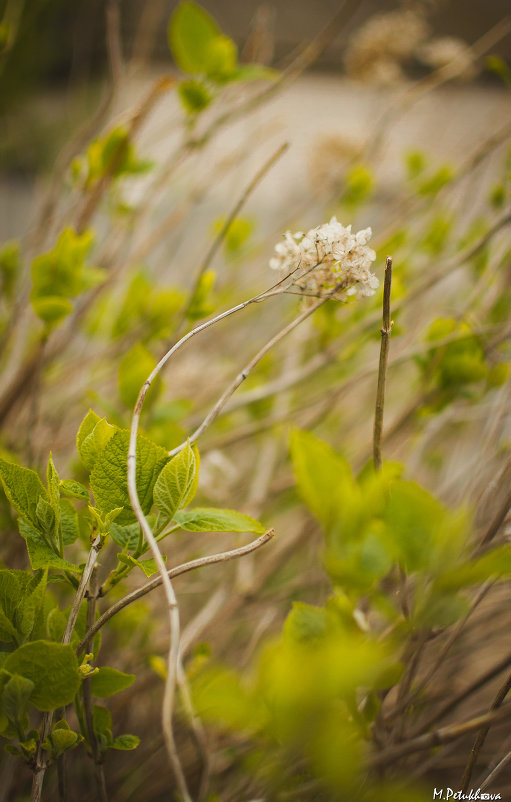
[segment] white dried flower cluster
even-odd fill
[[[382,85],[396,83],[405,79],[401,65],[412,57],[416,49],[428,36],[429,26],[421,14],[408,9],[400,9],[386,13],[374,15],[354,35],[345,55],[345,65],[348,73],[357,79]]]
[[[367,245],[372,233],[370,227],[353,234],[350,225],[346,227],[337,221],[336,217],[332,217],[330,222],[309,230],[306,234],[299,232],[293,234],[286,232],[283,242],[278,243],[275,248],[275,255],[270,261],[270,268],[279,271],[282,277],[289,275],[291,285],[304,294],[317,297],[328,293],[338,286],[337,291],[331,296],[344,301],[347,295],[358,294],[364,296],[373,295],[380,283],[370,269],[376,255]]]

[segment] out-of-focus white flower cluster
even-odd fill
[[[396,83],[404,79],[402,64],[411,58],[419,44],[425,40],[429,32],[429,26],[422,15],[406,8],[372,16],[353,36],[345,55],[345,64],[348,74],[359,80],[377,83],[381,85]]]
[[[403,66],[410,62],[417,61],[434,69],[452,67],[450,78],[464,81],[471,80],[477,73],[477,67],[469,47],[460,39],[452,37],[435,38],[428,40],[430,33],[430,26],[426,18],[429,12],[433,10],[434,4],[430,4],[423,2],[391,11],[371,16],[351,38],[344,60],[347,73],[355,79],[381,85],[391,85],[404,81],[406,76]]]
[[[370,227],[353,234],[350,225],[346,227],[337,221],[336,217],[332,217],[331,221],[306,232],[286,233],[283,242],[278,243],[275,248],[275,255],[270,261],[270,268],[279,271],[282,278],[289,275],[290,286],[307,296],[321,297],[338,288],[331,296],[339,300],[345,300],[348,295],[358,294],[364,296],[373,295],[380,283],[370,269],[376,255],[367,245],[372,233]]]

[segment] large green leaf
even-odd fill
[[[80,457],[84,465],[90,470],[92,470],[99,456],[102,455],[108,443],[115,433],[117,428],[107,422],[106,418],[99,419],[95,424],[90,432],[86,434],[85,433],[93,419],[87,416],[80,428],[77,439],[77,444]],[[85,431],[82,430],[85,423]]]
[[[46,571],[39,570],[34,573],[27,571],[1,570],[0,575],[0,640],[7,644],[12,642],[19,645],[44,626],[44,612],[45,608],[47,575]]]
[[[64,546],[73,544],[77,539],[79,535],[79,527],[78,514],[71,502],[66,499],[61,499],[60,504],[60,519]]]
[[[136,517],[131,508],[127,485],[127,462],[130,434],[128,430],[117,430],[95,462],[91,475],[91,487],[98,508],[104,512],[109,512],[117,508],[125,507],[116,519],[116,523],[122,526],[134,522]],[[153,488],[160,473],[168,461],[167,451],[139,434],[136,450],[137,459],[136,470],[136,485],[142,509],[146,515],[150,510],[153,502]]]
[[[410,571],[426,570],[435,562],[436,531],[445,524],[446,510],[433,496],[414,482],[397,481],[392,484],[384,517],[387,529],[387,541],[393,553],[394,559],[400,562]]]
[[[64,645],[42,640],[38,640],[23,645],[9,655],[4,664],[3,668],[12,674],[19,674],[35,683],[30,698],[30,702],[41,711],[47,711],[62,707],[72,702],[80,685],[80,677],[77,658],[72,645]]]
[[[86,437],[93,432],[94,428],[101,419],[92,409],[89,409],[81,423],[77,434],[76,441],[77,448],[79,455],[81,452],[81,448]]]
[[[190,74],[207,74],[210,68],[211,58],[210,52],[213,44],[221,32],[216,22],[201,6],[190,0],[179,4],[170,19],[168,29],[168,43],[176,64],[184,72]]]
[[[22,599],[17,609],[17,626],[24,640],[28,638],[38,623],[42,623],[44,608],[45,595],[47,580],[47,571],[43,570],[37,570],[30,578],[24,587]],[[24,572],[20,575],[20,579],[25,576]]]
[[[140,740],[138,736],[130,734],[125,734],[115,738],[111,744],[111,748],[122,751],[130,751],[138,747]]]
[[[335,531],[341,531],[345,539],[354,534],[360,535],[359,519],[363,512],[363,504],[360,490],[353,477],[348,462],[325,443],[306,431],[295,430],[292,434],[290,446],[294,473],[299,491],[303,499],[313,514],[321,523],[327,535]]]
[[[37,528],[38,526],[37,506],[40,496],[47,501],[47,493],[37,473],[30,469],[0,459],[0,477],[8,499],[20,517]]]
[[[90,497],[87,488],[82,484],[74,480],[62,480],[60,483],[60,491],[65,495],[90,502]]]
[[[91,686],[92,694],[97,697],[104,698],[111,696],[129,687],[135,681],[135,675],[122,672],[110,667],[101,667],[98,673],[91,676]]]
[[[199,451],[188,444],[172,459],[165,465],[158,478],[154,487],[154,501],[156,506],[169,522],[173,518],[176,511],[188,505],[193,499],[197,489],[199,474]]]
[[[93,244],[93,234],[89,231],[77,235],[71,228],[67,228],[60,235],[55,246],[52,250],[37,256],[32,265],[32,300],[38,300],[50,297],[72,298],[82,291],[82,273],[85,259]]]
[[[5,685],[3,689],[1,701],[3,711],[10,721],[23,727],[23,722],[26,716],[28,709],[29,700],[34,690],[34,683],[29,679],[18,674],[14,673]]]
[[[41,568],[52,568],[67,571],[79,572],[81,570],[76,566],[63,558],[62,559],[43,537],[39,531],[21,519],[19,525],[20,532],[26,542],[31,566],[35,570]]]
[[[134,550],[137,546],[139,540],[140,526],[137,522],[124,526],[120,526],[114,520],[110,525],[109,533],[115,543],[128,550]]]
[[[229,532],[242,532],[262,534],[266,531],[265,527],[258,521],[247,515],[228,509],[204,508],[197,508],[192,510],[176,512],[173,519],[179,524],[182,529],[195,532],[210,532],[214,531]]]

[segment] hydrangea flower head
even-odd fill
[[[346,227],[337,221],[336,217],[332,217],[331,221],[306,232],[286,233],[283,242],[278,243],[275,248],[275,255],[270,261],[270,267],[279,271],[282,277],[289,276],[290,283],[304,294],[320,297],[339,287],[332,296],[343,301],[348,294],[373,295],[379,284],[377,277],[369,270],[376,255],[367,245],[372,233],[370,227],[353,234],[350,225]]]

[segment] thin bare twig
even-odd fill
[[[265,355],[279,342],[311,315],[321,306],[329,300],[330,294],[319,300],[311,306],[305,309],[302,313],[267,342],[244,367],[227,388],[203,421],[195,431],[190,435],[189,440],[191,444],[197,441],[221,412],[230,398],[236,390],[246,379],[254,368]],[[173,456],[181,451],[188,441],[182,443],[169,452],[169,456]]]
[[[425,675],[411,693],[398,704],[395,707],[386,718],[387,721],[392,719],[408,707],[427,685],[443,663],[446,656],[462,632],[470,617],[489,591],[493,586],[494,582],[488,582],[483,585],[465,616],[461,619],[451,633],[448,639],[442,648],[439,654]]]
[[[381,752],[369,761],[370,768],[376,768],[386,766],[398,760],[402,757],[448,743],[470,733],[492,724],[509,718],[511,714],[511,704],[507,706],[457,724],[439,729],[433,732],[422,735],[391,747]]]
[[[490,721],[482,723],[472,748],[463,776],[461,783],[461,789],[463,793],[467,790],[480,751],[485,741],[491,725],[494,721]],[[497,693],[489,709],[489,715],[499,710],[511,688],[511,673]]]
[[[177,333],[181,330],[187,316],[189,310],[194,301],[202,276],[207,271],[233,223],[237,217],[252,193],[266,175],[274,165],[289,148],[289,143],[286,142],[281,145],[263,165],[259,170],[244,190],[232,209],[222,227],[213,241],[197,271],[190,291],[188,300],[183,311],[176,329]]]
[[[133,413],[127,462],[127,482],[130,501],[146,541],[150,548],[164,586],[168,608],[170,627],[170,639],[167,672],[162,710],[162,727],[167,753],[172,767],[179,792],[183,802],[192,802],[176,746],[172,725],[175,691],[179,662],[180,619],[177,599],[161,553],[154,535],[140,504],[136,482],[136,454],[138,426],[144,400],[147,392],[158,371],[155,369],[140,391]],[[156,367],[160,369],[166,361],[165,357]]]
[[[257,303],[282,292],[283,279],[268,290],[231,308],[198,326],[186,334],[166,352],[143,385],[136,402],[132,418],[127,464],[127,483],[130,502],[141,527],[142,532],[155,560],[164,588],[168,606],[170,627],[170,640],[162,715],[163,732],[167,751],[183,801],[190,802],[188,789],[175,744],[172,725],[175,691],[179,665],[180,647],[180,620],[178,604],[172,584],[157,542],[141,506],[136,485],[136,453],[137,437],[140,417],[146,395],[154,380],[169,360],[188,340],[216,323],[253,303]]]
[[[271,529],[255,540],[241,547],[229,551],[198,558],[168,570],[169,577],[172,579],[180,575],[205,566],[239,558],[259,548],[273,538],[275,530]],[[103,627],[106,622],[123,609],[162,584],[162,577],[158,575],[139,588],[133,591],[115,603],[103,613],[87,632],[84,638],[76,649],[79,655],[85,648],[87,640],[91,638]]]
[[[102,546],[101,541],[101,536],[98,534],[93,541],[86,565],[82,574],[78,588],[75,595],[62,640],[62,644],[68,644],[71,638],[81,605],[97,560],[98,554]]]
[[[417,735],[421,734],[449,714],[464,701],[493,679],[499,674],[511,665],[511,654],[507,654],[505,658],[488,670],[465,689],[449,699],[449,701],[433,714],[426,722],[421,725],[420,730],[413,735]]]
[[[486,546],[495,538],[506,519],[508,513],[511,508],[511,489],[507,494],[501,505],[498,509],[473,555],[474,557],[478,556],[481,551],[484,551]]]
[[[63,645],[69,643],[88,584],[97,559],[98,553],[101,547],[101,538],[98,534],[92,544],[88,559],[81,577],[72,605],[62,640]],[[51,730],[53,718],[53,711],[49,711],[42,716],[41,733],[37,752],[34,761],[34,772],[31,795],[31,802],[40,802],[43,783],[47,764],[42,758],[42,745],[46,740]]]
[[[490,785],[506,766],[511,760],[511,751],[508,751],[506,755],[498,762],[487,776],[483,780],[478,783],[478,786],[482,791]]]
[[[384,407],[385,387],[392,322],[390,316],[390,306],[392,271],[392,258],[388,256],[386,260],[383,297],[383,324],[381,330],[381,342],[378,373],[377,389],[373,436],[373,460],[375,469],[380,470],[382,463],[381,442],[382,438]]]
[[[90,747],[94,764],[94,770],[98,802],[108,802],[108,798],[105,777],[101,760],[101,755],[94,730],[93,721],[93,710],[92,699],[91,678],[84,678],[83,689],[84,713]],[[86,629],[88,631],[94,623],[98,589],[97,576],[97,570],[95,567],[91,575],[87,597],[87,606]],[[90,651],[91,639],[88,639],[86,645],[86,651]]]

